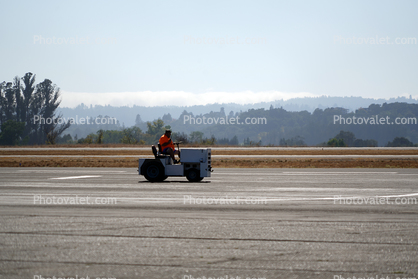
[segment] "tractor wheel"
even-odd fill
[[[186,174],[186,178],[191,182],[198,182],[202,180],[203,178],[204,177],[200,177],[200,171],[196,169],[192,168],[192,169],[187,170]]]
[[[156,161],[152,161],[145,163],[145,165],[143,167],[145,177],[148,181],[153,182],[158,182],[163,181],[166,177],[164,173],[164,169],[161,163],[155,162]]]

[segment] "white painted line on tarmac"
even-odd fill
[[[93,178],[100,177],[102,176],[86,175],[84,176],[76,176],[66,177],[50,178],[51,179],[63,180],[68,179],[73,179],[88,178]]]
[[[276,197],[278,198],[267,197],[266,199],[269,201],[307,201],[312,200],[310,201],[319,200],[328,200],[343,199],[347,198],[352,199],[360,199],[365,198],[370,196],[346,196],[338,195],[337,199],[336,196],[330,197],[314,197],[316,198],[310,197],[305,198],[301,197],[281,198]],[[378,195],[372,197],[375,198],[396,198],[403,197],[418,196],[418,193],[412,193],[410,194],[392,195],[384,196],[380,196]]]
[[[77,172],[84,172],[105,173],[125,173],[128,171],[110,171],[112,170],[106,171],[108,170],[104,171],[94,170],[95,171],[89,170],[80,170],[68,169],[66,170],[61,168],[59,169],[41,170],[33,170],[35,169],[29,170],[18,170],[18,172],[37,172],[41,173],[56,172],[68,172],[72,173]]]
[[[76,184],[68,182],[68,183],[57,184],[52,182],[48,183],[44,182],[45,183],[33,183],[29,181],[28,182],[23,184],[17,183],[10,183],[6,185],[0,185],[0,188],[18,187],[27,188],[69,188],[69,187],[82,189],[85,188],[113,188],[116,186],[113,184],[106,185],[102,183],[98,184]],[[139,185],[127,184],[117,184],[118,189],[121,188],[133,188],[137,189]],[[172,185],[175,186],[177,185]]]
[[[250,154],[246,155],[212,155],[213,158],[285,158],[330,158],[337,159],[350,158],[354,159],[359,158],[394,158],[392,159],[401,158],[418,158],[418,155],[262,155],[264,154],[257,155],[253,155]],[[35,155],[29,155],[32,156],[37,156]],[[5,155],[3,156],[7,156],[9,155]]]
[[[281,172],[277,171],[279,172],[262,172],[258,174],[263,175],[269,175],[269,176],[273,175],[277,176],[286,175],[341,175],[348,174],[346,175],[357,174],[398,174],[398,172],[383,172],[385,171],[379,172],[370,172],[366,171],[362,172],[314,172],[300,172],[296,171],[292,172]],[[222,173],[217,173],[217,175],[232,174],[237,175],[238,173],[230,172],[220,172]],[[239,172],[239,176],[246,176],[244,175],[250,176],[254,176],[254,173],[240,173]]]
[[[397,172],[284,172],[281,174],[290,175],[342,175],[361,174],[397,174]]]
[[[88,157],[97,158],[141,158],[154,158],[154,155],[0,155],[0,158],[90,158]]]

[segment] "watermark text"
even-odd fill
[[[394,39],[392,39],[388,36],[382,37],[377,36],[367,37],[358,37],[354,36],[350,37],[345,37],[338,35],[334,37],[334,44],[355,45],[416,45],[417,43],[417,38],[415,37],[404,37],[402,38],[398,37]]]
[[[33,204],[44,205],[110,205],[117,205],[117,199],[109,197],[80,197],[78,195],[72,196],[63,196],[39,195],[34,195],[33,200]]]
[[[66,276],[68,277],[62,276],[47,276],[45,277],[41,275],[34,275],[33,279],[117,279],[114,277],[91,277],[87,275],[88,276],[81,276],[77,275],[72,277]]]
[[[414,205],[418,204],[417,198],[413,197],[397,197],[393,200],[390,199],[390,197],[381,197],[377,196],[371,197],[344,197],[336,195],[333,199],[334,200],[334,204],[347,205]]]
[[[33,124],[39,124],[43,125],[48,124],[48,125],[53,124],[64,124],[68,122],[73,125],[73,124],[78,125],[113,125],[118,123],[117,119],[113,117],[99,117],[95,118],[91,117],[78,117],[80,116],[65,118],[66,117],[52,118],[45,118],[39,115],[35,115],[33,119]]]
[[[397,277],[383,276],[379,275],[373,276],[356,276],[344,277],[341,275],[335,275],[334,274],[333,279],[417,279],[414,277]]]
[[[34,35],[33,38],[33,44],[46,45],[103,45],[116,44],[117,42],[116,38],[101,38],[99,37],[95,38],[91,38],[87,36],[85,37],[54,37],[56,36],[50,37],[44,37],[40,35]]]
[[[358,117],[354,116],[344,117],[341,115],[333,115],[333,124],[348,125],[409,125],[414,124],[415,126],[418,122],[416,117],[397,117],[393,122],[389,116],[384,117],[380,117],[376,115],[372,117]]]
[[[208,197],[204,196],[200,197],[194,197],[190,195],[184,195],[183,198],[183,204],[187,204],[194,205],[198,204],[211,205],[248,205],[263,204],[267,204],[267,200],[266,198],[256,197],[238,197],[240,196],[232,197]]]
[[[239,116],[233,117],[208,117],[204,116],[200,117],[194,117],[190,115],[184,115],[183,120],[183,124],[200,125],[211,125],[215,124],[226,125],[263,125],[267,124],[267,119],[264,117],[252,118],[248,117],[241,121]]]
[[[239,36],[233,37],[202,37],[184,36],[183,42],[184,44],[203,45],[257,45],[266,44],[268,39],[264,38],[255,37],[249,38],[250,37],[243,38],[237,37]]]
[[[191,275],[184,275],[182,279],[268,279],[264,277],[256,277],[252,276],[250,277],[232,276],[228,275],[222,276],[218,276],[208,277],[204,276],[194,277]]]

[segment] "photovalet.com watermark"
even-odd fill
[[[266,38],[253,37],[249,37],[243,38],[237,36],[225,37],[200,37],[188,36],[184,36],[183,41],[184,44],[197,45],[259,45],[268,43]]]
[[[190,115],[184,115],[183,118],[183,124],[198,125],[214,125],[218,124],[223,125],[266,125],[268,120],[264,117],[255,118],[255,117],[252,118],[248,117],[241,121],[239,116],[233,117],[208,117],[204,116],[200,117],[194,117]]]
[[[56,275],[50,276],[34,275],[33,279],[118,279],[114,277],[101,277],[93,276],[93,277],[86,275],[88,276],[82,276],[76,275],[71,277],[69,276],[54,276]]]
[[[233,276],[229,275],[221,276],[212,276],[214,277],[208,276],[204,276],[194,277],[191,275],[185,275],[181,278],[184,279],[268,279],[265,277],[255,277],[253,276],[249,277]]]
[[[401,276],[403,277],[396,276],[396,277],[376,275],[374,276],[354,276],[344,277],[341,275],[335,275],[334,274],[333,279],[416,279],[416,277],[409,277]]]
[[[393,198],[389,197],[381,197],[377,196],[369,197],[344,197],[336,195],[333,199],[334,204],[345,205],[417,205],[418,203],[418,202],[417,198],[413,197],[396,197],[393,201]]]
[[[78,125],[113,125],[118,123],[117,119],[113,117],[101,117],[96,118],[88,117],[78,117],[80,116],[65,118],[66,117],[54,118],[45,118],[39,115],[35,115],[33,119],[33,124],[39,124],[43,125],[48,124],[48,125],[53,124],[60,124],[58,125],[64,124],[68,122],[73,125],[73,124]]]
[[[358,37],[354,36],[350,37],[344,37],[340,35],[336,35],[335,37],[334,35],[334,44],[353,45],[417,45],[417,38],[415,37],[401,37],[403,38],[398,37],[394,39],[392,39],[388,36],[380,37],[376,35],[377,36],[365,37]]]
[[[410,125],[414,125],[418,124],[417,117],[396,117],[393,122],[389,116],[381,117],[377,115],[370,117],[359,117],[353,116],[345,117],[341,115],[333,115],[333,124],[348,125]]]
[[[196,205],[204,204],[205,205],[248,205],[267,204],[267,199],[262,197],[239,197],[241,196],[231,197],[227,196],[223,197],[205,197],[207,196],[194,197],[191,195],[183,195],[183,204]]]
[[[50,37],[44,37],[41,35],[34,35],[33,38],[33,44],[46,45],[107,45],[116,44],[117,42],[116,38],[104,38],[98,37],[92,38],[88,36],[82,37],[54,37],[56,36]]]
[[[110,197],[88,197],[90,196],[82,197],[77,196],[79,195],[71,196],[65,196],[43,195],[34,195],[33,200],[33,205],[68,205],[117,205],[117,199]]]

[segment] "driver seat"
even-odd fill
[[[157,150],[155,146],[156,145],[152,145],[152,151],[154,155],[155,159],[162,158],[166,158],[168,155],[162,153],[161,146],[158,142],[158,153]]]

